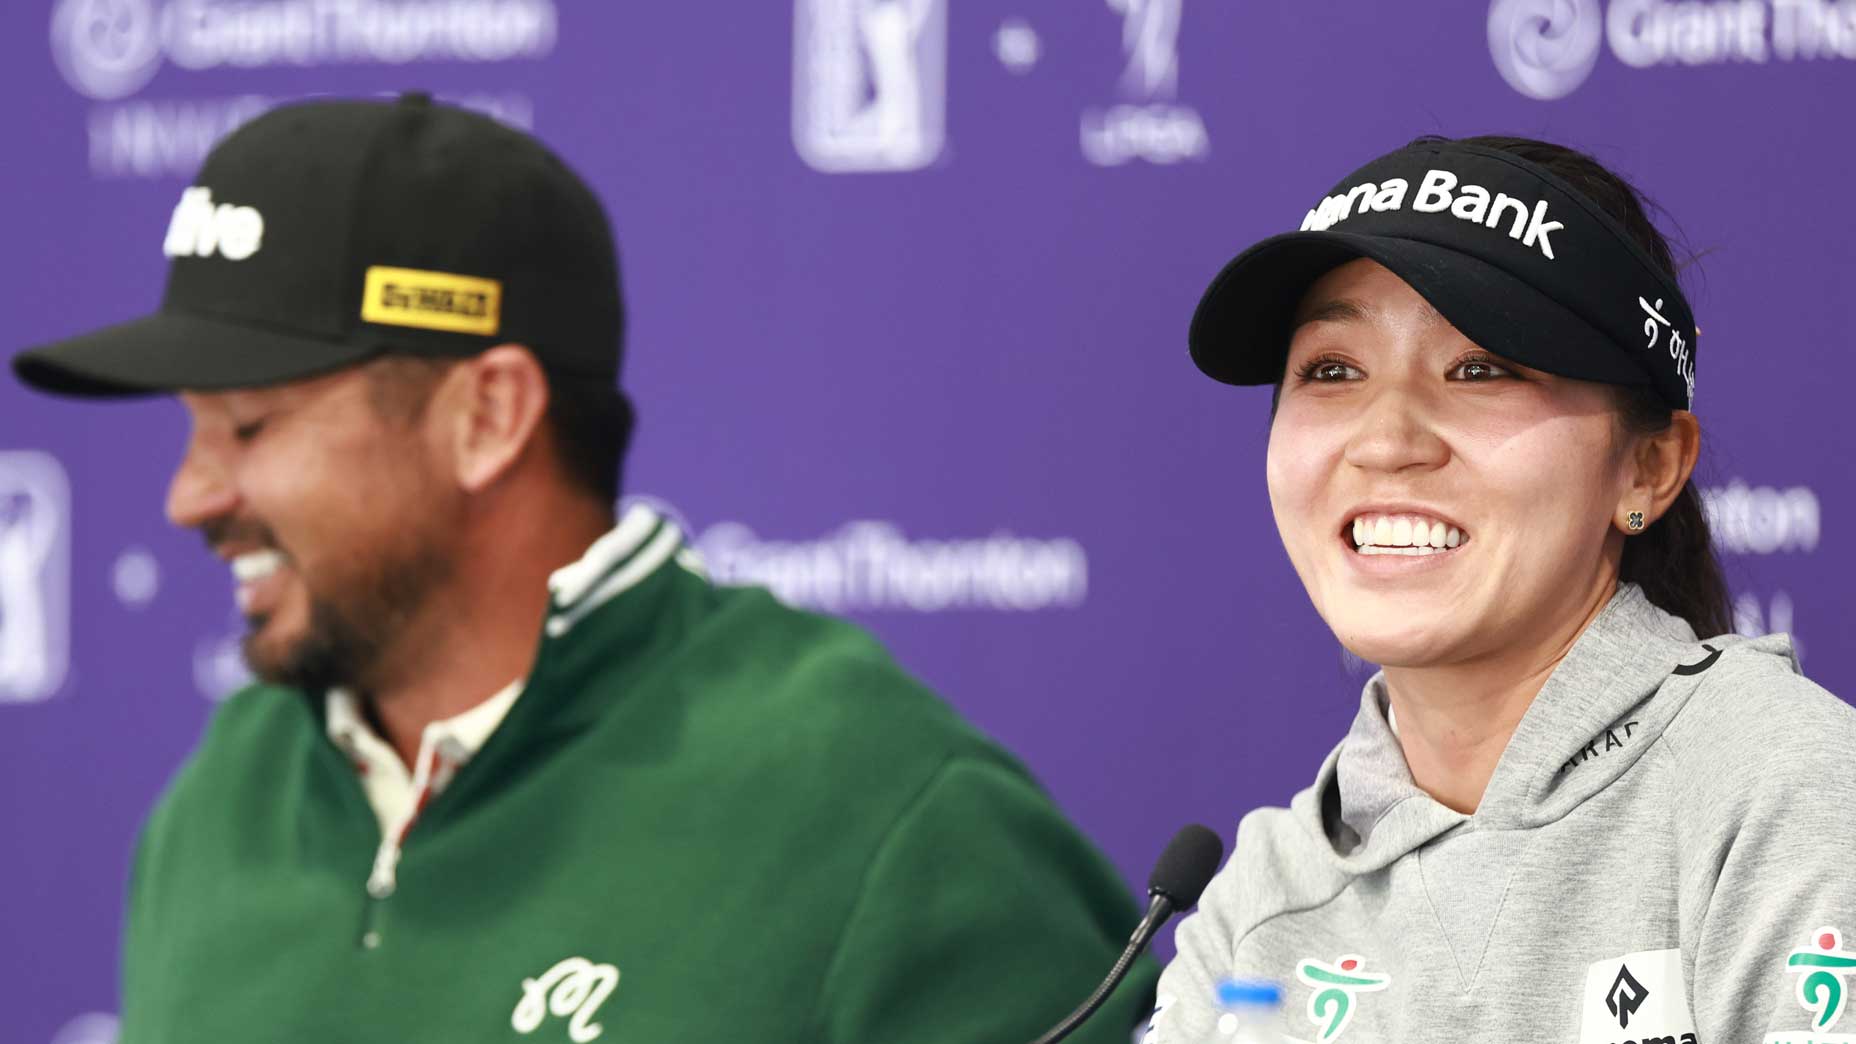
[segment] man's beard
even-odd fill
[[[267,620],[254,618],[242,645],[245,660],[254,674],[264,681],[316,693],[339,687],[366,694],[379,686],[384,659],[406,627],[451,573],[451,562],[433,542],[413,541],[407,547],[395,548],[339,578],[340,593],[320,593],[300,576],[308,593],[308,622],[304,633],[282,647],[265,648],[258,637]]]

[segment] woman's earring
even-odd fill
[[[1628,513],[1626,525],[1629,531],[1634,532],[1639,532],[1643,530],[1645,523],[1644,514],[1640,511],[1633,511]]]

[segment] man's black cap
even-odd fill
[[[1227,384],[1272,384],[1282,379],[1297,304],[1310,285],[1327,271],[1356,258],[1374,259],[1404,280],[1466,337],[1488,351],[1545,372],[1604,383],[1650,386],[1671,409],[1691,408],[1697,331],[1690,308],[1680,288],[1609,214],[1554,174],[1523,158],[1490,146],[1426,139],[1382,156],[1347,176],[1307,214],[1299,231],[1269,237],[1239,254],[1216,277],[1198,304],[1189,332],[1190,354],[1203,373]]]
[[[615,253],[608,219],[589,188],[536,139],[485,117],[410,93],[395,101],[317,101],[276,108],[245,125],[217,145],[174,211],[162,246],[172,261],[164,300],[156,314],[20,353],[12,362],[20,380],[44,390],[71,395],[108,396],[262,386],[317,375],[388,353],[460,358],[506,342],[525,345],[549,371],[616,382],[624,325]]]

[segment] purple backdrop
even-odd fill
[[[3,155],[6,350],[148,311],[163,281],[162,233],[185,181],[214,137],[279,98],[425,87],[533,128],[574,163],[607,201],[620,239],[632,324],[626,380],[643,413],[627,487],[675,508],[724,576],[770,582],[791,600],[847,613],[876,629],[905,663],[1022,756],[1134,881],[1178,822],[1198,818],[1228,833],[1244,809],[1287,799],[1347,726],[1364,672],[1326,634],[1278,547],[1261,479],[1268,393],[1212,385],[1187,362],[1183,331],[1199,291],[1237,247],[1291,226],[1342,172],[1419,133],[1513,132],[1580,144],[1642,181],[1707,256],[1690,283],[1701,326],[1697,407],[1709,434],[1709,494],[1745,632],[1794,631],[1814,678],[1849,697],[1856,673],[1834,643],[1856,623],[1847,592],[1854,559],[1822,535],[1851,512],[1850,429],[1834,398],[1856,378],[1849,335],[1833,314],[1856,272],[1848,110],[1856,91],[1856,0],[1671,3],[1631,0],[1477,0],[1445,15],[1404,5],[1168,0],[773,0],[729,5],[558,0],[43,0],[3,5],[0,86],[13,101]],[[0,387],[0,995],[7,1040],[88,1044],[109,1040],[121,889],[135,827],[237,671],[229,578],[193,536],[168,529],[161,503],[184,423],[171,402],[90,408],[30,396],[5,379]]]

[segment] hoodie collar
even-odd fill
[[[1620,777],[1650,747],[1685,701],[1681,698],[1653,700],[1666,677],[1694,651],[1695,636],[1685,622],[1654,607],[1636,585],[1624,584],[1583,632],[1533,700],[1504,751],[1474,816],[1464,816],[1436,802],[1416,786],[1387,717],[1388,697],[1384,672],[1375,674],[1363,688],[1360,710],[1348,735],[1323,766],[1309,810],[1331,809],[1324,829],[1348,868],[1361,873],[1382,867],[1441,834],[1466,824],[1475,829],[1520,829],[1555,821]]]

